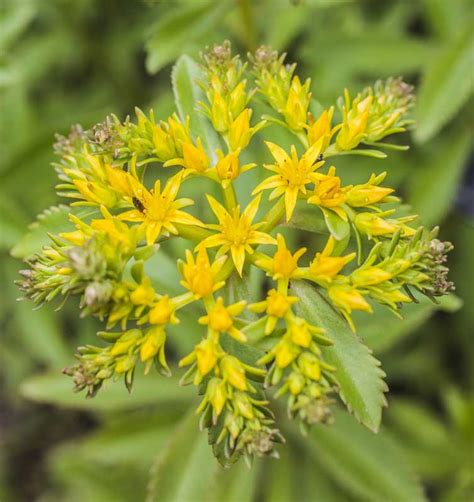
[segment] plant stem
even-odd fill
[[[253,52],[257,47],[257,42],[256,37],[255,26],[253,20],[253,16],[251,4],[251,0],[237,0],[241,16],[243,30],[245,34],[245,42],[249,51]]]
[[[285,206],[284,197],[281,197],[279,201],[273,206],[263,218],[263,220],[265,223],[261,230],[264,232],[270,232],[274,227],[278,225],[284,215],[285,210]]]
[[[224,202],[227,209],[230,213],[237,205],[237,199],[235,190],[232,181],[227,187],[223,189]]]

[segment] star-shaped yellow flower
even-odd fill
[[[265,142],[275,160],[276,164],[265,164],[265,168],[276,173],[265,180],[254,189],[253,195],[267,189],[273,189],[268,199],[272,200],[283,195],[285,198],[286,218],[288,222],[291,219],[297,200],[299,193],[306,194],[306,185],[314,183],[318,180],[315,171],[324,164],[324,161],[317,161],[319,154],[320,154],[324,138],[321,138],[313,145],[299,158],[295,146],[291,145],[291,157],[279,146],[270,142]]]
[[[316,253],[312,262],[310,263],[309,270],[311,278],[317,282],[330,283],[333,279],[342,269],[345,265],[355,258],[356,253],[351,253],[345,256],[331,256],[335,246],[335,240],[331,235],[324,249],[321,253]]]
[[[229,213],[225,208],[212,197],[207,195],[208,201],[212,210],[220,223],[208,226],[209,228],[217,230],[219,232],[208,237],[201,242],[198,247],[210,248],[220,246],[218,255],[221,256],[230,252],[236,269],[241,276],[242,274],[246,253],[252,254],[254,250],[252,246],[258,244],[275,244],[275,239],[266,233],[257,230],[264,224],[264,222],[253,224],[252,223],[258,210],[261,196],[258,196],[252,200],[241,215],[239,205]]]
[[[272,258],[267,256],[256,261],[256,265],[266,271],[273,280],[283,279],[288,280],[294,278],[300,278],[301,274],[298,268],[298,259],[306,252],[307,248],[301,248],[293,254],[288,249],[284,238],[281,234],[277,234],[277,250]]]
[[[313,192],[307,201],[308,203],[332,210],[343,220],[347,222],[347,216],[341,205],[345,203],[346,199],[346,195],[341,188],[341,181],[339,177],[335,175],[335,169],[333,165],[329,170],[327,174],[318,174],[318,181]]]
[[[246,305],[246,301],[242,301],[226,306],[224,304],[223,298],[219,297],[216,301],[215,305],[209,310],[207,315],[199,318],[199,323],[206,325],[213,331],[219,333],[227,333],[238,341],[243,342],[247,340],[246,336],[234,326],[234,317],[239,315],[244,309]]]
[[[153,191],[149,191],[143,186],[136,193],[134,200],[135,205],[137,209],[128,211],[120,215],[121,220],[132,222],[141,222],[142,224],[140,229],[145,231],[146,239],[148,245],[153,244],[161,233],[167,234],[179,234],[174,224],[179,224],[205,226],[196,218],[180,209],[192,205],[193,201],[187,198],[176,199],[182,178],[181,174],[179,174],[168,180],[162,192],[161,187],[160,180],[156,180]]]

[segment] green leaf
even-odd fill
[[[76,457],[81,458],[85,463],[116,465],[133,463],[134,465],[141,466],[148,471],[151,463],[156,457],[157,451],[164,447],[176,427],[176,421],[178,420],[177,409],[169,410],[160,409],[152,412],[148,409],[143,411],[140,410],[124,414],[118,417],[114,416],[99,429],[77,441],[67,444],[66,448],[71,449]]]
[[[247,301],[248,304],[252,303],[252,300],[250,292],[250,283],[248,275],[245,271],[241,277],[235,272],[228,277],[225,287],[221,291],[224,301],[227,305],[243,300]],[[246,310],[241,314],[243,318],[250,320],[254,320],[257,318],[256,314]]]
[[[381,421],[382,409],[386,404],[384,392],[388,389],[383,379],[385,375],[380,368],[380,362],[374,358],[371,351],[350,329],[347,323],[318,292],[313,286],[301,281],[294,281],[291,286],[292,294],[298,297],[299,301],[296,305],[297,309],[304,318],[325,330],[325,335],[333,341],[335,345],[328,347],[321,347],[325,361],[337,368],[335,375],[339,384],[339,393],[344,403],[360,422],[374,432],[378,430]]]
[[[193,388],[179,386],[177,377],[165,378],[155,374],[144,377],[136,376],[131,395],[128,393],[124,385],[120,382],[108,382],[94,399],[86,399],[84,394],[73,393],[72,379],[58,372],[34,376],[21,383],[20,394],[25,398],[39,403],[52,404],[59,407],[98,411],[126,409],[131,409],[146,405],[165,403],[185,404],[194,396]]]
[[[441,138],[434,144],[426,145],[425,165],[421,165],[411,173],[408,185],[409,189],[409,196],[408,201],[413,207],[414,211],[420,214],[425,225],[430,226],[441,222],[447,214],[454,203],[470,153],[472,144],[472,135],[470,130],[460,131],[454,130],[450,135]]]
[[[176,106],[182,120],[185,120],[188,115],[190,118],[190,127],[193,134],[201,139],[208,154],[213,160],[217,159],[215,149],[220,148],[219,138],[207,117],[196,107],[199,101],[205,102],[206,98],[201,88],[199,87],[198,82],[203,80],[204,76],[200,67],[193,59],[185,55],[179,58],[172,71],[172,83]]]
[[[153,74],[175,59],[180,54],[191,49],[195,49],[204,45],[203,40],[207,38],[217,24],[222,21],[229,7],[229,3],[225,1],[218,2],[207,1],[203,2],[191,2],[178,8],[169,5],[168,11],[156,24],[151,30],[152,34],[145,46],[147,52],[146,67],[148,71]]]
[[[43,246],[51,243],[47,233],[57,234],[61,232],[67,232],[75,229],[74,225],[69,220],[69,214],[75,214],[82,219],[87,218],[95,214],[98,214],[98,210],[94,208],[78,209],[74,209],[64,205],[50,207],[37,216],[37,221],[31,224],[28,231],[11,250],[11,254],[16,258],[27,258],[38,252],[40,252]]]
[[[408,467],[406,460],[396,443],[382,431],[375,436],[355,422],[352,417],[335,409],[335,423],[331,426],[316,425],[311,432],[312,441],[307,443],[312,455],[334,480],[351,492],[359,500],[378,502],[382,500],[389,502],[398,502],[405,501],[416,502],[426,500],[423,493],[422,487]]]
[[[22,236],[25,230],[27,221],[20,207],[16,204],[14,200],[10,197],[2,190],[0,193],[0,249],[9,249],[15,245]]]
[[[474,41],[472,29],[469,23],[466,29],[450,44],[445,47],[437,57],[433,58],[425,73],[419,93],[417,102],[416,115],[418,126],[414,133],[414,138],[421,143],[425,142],[435,135],[460,109],[472,92],[472,70],[474,63]]]
[[[318,211],[316,211],[314,207],[307,205],[305,206],[297,207],[294,212],[292,217],[287,224],[287,226],[310,232],[321,234],[328,234],[328,228]]]
[[[65,362],[69,359],[70,353],[61,329],[57,316],[53,310],[41,309],[34,310],[33,302],[27,301],[16,302],[14,310],[16,325],[19,334],[23,342],[25,349],[31,356],[35,360],[47,365],[52,368],[58,369],[64,366]]]
[[[389,410],[387,414],[387,424],[392,435],[402,447],[411,466],[426,479],[435,479],[441,476],[445,476],[456,469],[461,460],[460,448],[453,448],[453,437],[449,436],[446,426],[426,407],[418,402],[397,398],[391,401]]]
[[[217,467],[217,463],[213,460],[211,451],[206,441],[206,435],[199,432],[198,423],[194,411],[188,413],[170,438],[168,443],[158,456],[152,469],[149,487],[148,502],[155,500],[161,502],[170,502],[198,500],[208,500],[212,489],[212,485]]]
[[[418,305],[414,303],[405,305],[401,311],[403,319],[398,318],[384,306],[374,305],[374,313],[369,316],[366,314],[360,313],[354,316],[355,324],[360,327],[357,331],[364,341],[370,347],[377,353],[383,352],[389,349],[398,341],[404,337],[412,333],[426,322],[436,311],[455,312],[461,308],[463,303],[459,297],[451,294],[440,298],[438,303],[433,302],[425,296],[420,296]]]
[[[215,479],[216,485],[213,490],[215,494],[213,500],[221,502],[253,502],[258,485],[257,483],[261,465],[259,462],[255,462],[250,470],[244,462],[240,462],[227,469],[219,468]]]
[[[338,241],[345,239],[350,233],[350,225],[348,221],[343,220],[333,211],[322,208],[321,209],[323,213],[326,224],[330,232],[334,238]]]

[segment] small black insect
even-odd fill
[[[137,210],[143,213],[145,209],[145,208],[142,202],[136,197],[132,197],[132,201],[134,205]]]
[[[323,154],[321,153],[320,153],[317,158],[316,161],[319,162],[323,160],[324,158]]]

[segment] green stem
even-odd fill
[[[251,0],[237,0],[240,12],[242,23],[243,30],[245,33],[245,40],[248,50],[252,52],[257,48],[257,42],[256,37],[255,26],[253,20],[253,15],[251,5]]]
[[[235,189],[232,182],[231,182],[227,187],[223,189],[224,202],[227,209],[230,213],[237,205],[237,199]]]
[[[281,197],[279,201],[274,205],[262,219],[265,223],[261,230],[261,231],[269,233],[274,228],[279,224],[284,215],[285,211],[285,204],[284,197]]]
[[[179,236],[185,239],[193,241],[197,243],[201,242],[203,240],[213,234],[209,230],[195,226],[189,225],[175,224],[175,226],[178,231]]]

